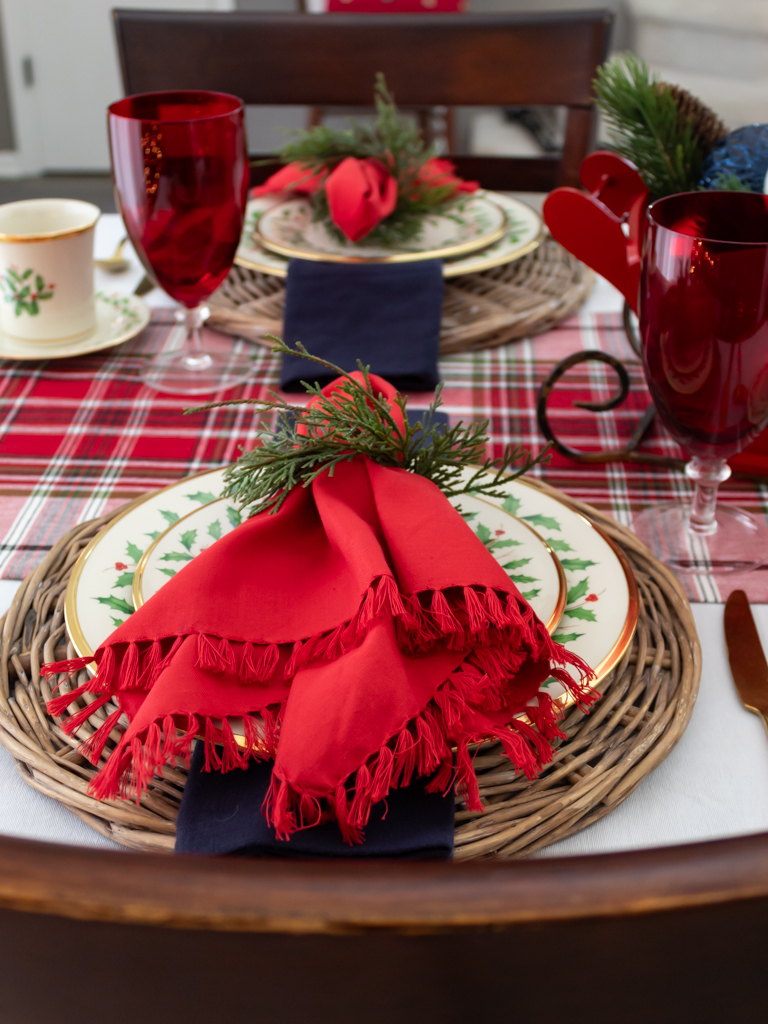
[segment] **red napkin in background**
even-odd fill
[[[585,706],[596,697],[564,669],[569,663],[588,676],[587,665],[553,641],[511,580],[441,492],[426,478],[357,457],[291,492],[278,513],[253,516],[187,565],[106,640],[95,655],[99,673],[88,683],[49,702],[49,712],[62,716],[77,695],[93,694],[93,701],[61,724],[71,734],[113,696],[119,704],[81,748],[95,764],[124,710],[131,724],[89,787],[96,798],[138,797],[161,767],[187,761],[196,736],[204,736],[207,769],[225,771],[246,765],[249,757],[274,757],[274,772],[264,811],[280,838],[334,817],[348,842],[361,841],[371,806],[418,774],[438,773],[430,788],[445,791],[458,784],[472,809],[482,810],[468,745],[490,737],[498,738],[516,768],[532,777],[551,756],[550,740],[559,735],[557,708],[544,692],[528,707],[549,674],[562,681]],[[45,666],[46,675],[84,668],[91,658]],[[391,399],[394,389],[376,377],[373,386]],[[244,747],[235,742],[232,725],[246,737]],[[525,708],[531,724],[513,717]]]
[[[479,182],[462,179],[455,174],[455,165],[449,160],[438,158],[429,158],[421,168],[416,179],[417,185],[425,185],[431,187],[453,186],[453,195],[460,193],[473,193],[479,189]]]
[[[348,157],[336,166],[324,183],[332,220],[353,243],[361,240],[381,221],[392,213],[397,203],[398,187],[396,181],[383,164],[374,158],[359,159]]]
[[[254,187],[249,194],[253,197],[259,197],[267,194],[285,191],[292,191],[298,194],[312,194],[320,189],[324,180],[324,174],[316,175],[300,163],[293,162],[285,165],[267,179],[262,185]]]

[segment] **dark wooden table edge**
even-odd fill
[[[0,838],[0,908],[83,920],[128,923],[179,929],[297,934],[345,934],[376,931],[419,933],[505,928],[536,922],[648,914],[768,898],[768,833],[717,841],[613,854],[521,861],[483,861],[466,863],[310,861],[209,858],[106,851],[5,837]]]

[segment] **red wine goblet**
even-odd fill
[[[118,203],[129,236],[139,258],[158,284],[184,307],[176,312],[182,336],[148,364],[143,379],[158,390],[189,394],[205,393],[227,388],[245,379],[252,371],[252,361],[233,344],[226,352],[204,351],[200,331],[209,312],[204,303],[226,277],[232,265],[241,234],[247,198],[249,171],[242,100],[226,94],[200,91],[177,91],[135,95],[112,104],[109,109],[109,129],[113,175]]]
[[[768,425],[768,197],[759,194],[723,191],[679,194],[662,199],[650,205],[640,288],[640,328],[646,377],[658,414],[676,441],[692,456],[685,473],[694,484],[692,501],[663,504],[648,509],[633,521],[635,530],[648,546],[677,571],[692,573],[746,571],[768,560],[768,529],[764,522],[738,508],[717,503],[717,486],[731,475],[726,459],[738,453]]]

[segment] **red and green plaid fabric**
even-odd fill
[[[0,361],[0,578],[19,579],[29,573],[64,532],[152,489],[168,485],[185,476],[232,462],[241,444],[252,444],[264,420],[249,406],[182,415],[197,399],[157,394],[139,381],[140,366],[165,344],[172,321],[170,310],[155,310],[152,324],[140,337],[118,348],[70,360],[31,362]],[[452,419],[489,418],[494,455],[510,440],[539,451],[543,443],[535,420],[538,386],[558,360],[578,350],[595,348],[623,359],[628,365],[633,388],[627,401],[618,409],[598,415],[573,407],[574,399],[605,399],[616,391],[615,373],[603,363],[581,364],[564,377],[550,401],[550,419],[559,437],[576,449],[597,450],[622,445],[630,436],[649,401],[640,365],[626,343],[619,314],[582,314],[545,335],[498,349],[453,356],[442,361],[444,409]],[[556,454],[548,467],[537,468],[534,473],[571,495],[610,513],[620,522],[631,527],[632,513],[658,501],[682,498],[690,489],[681,472],[620,463],[581,467]],[[278,360],[266,350],[240,342],[254,356],[254,379],[229,393],[231,397],[263,397],[267,388],[277,388]],[[764,486],[731,480],[723,489],[725,498],[762,515],[768,507]],[[658,425],[647,444],[647,451],[680,457],[681,451]],[[723,596],[715,581],[707,577],[694,585],[693,599],[717,601]],[[768,572],[756,572],[746,586],[752,600],[768,600]],[[411,406],[427,406],[431,395],[413,395]]]

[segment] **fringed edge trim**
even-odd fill
[[[331,630],[289,644],[240,642],[207,634],[197,635],[197,666],[207,671],[236,675],[243,684],[266,683],[276,677],[290,680],[297,671],[315,662],[336,660],[362,643],[373,621],[384,614],[394,617],[399,648],[409,655],[429,654],[441,645],[459,651],[505,638],[525,648],[536,658],[546,657],[562,663],[562,649],[554,642],[527,602],[509,593],[489,588],[467,586],[424,592],[410,596],[401,594],[393,577],[381,575],[367,590],[354,617]],[[42,675],[64,674],[70,676],[97,659],[98,671],[81,692],[99,693],[150,689],[175,655],[185,636],[171,636],[161,640],[133,642],[103,646],[94,656],[43,665]],[[281,666],[281,647],[285,654]]]

